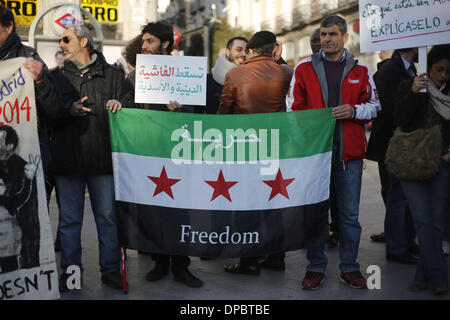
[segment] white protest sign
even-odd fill
[[[207,57],[192,57],[161,55],[142,55],[137,55],[136,69],[135,100],[138,103],[167,104],[171,101],[176,101],[183,105],[206,105]]]
[[[360,34],[360,48],[361,52],[368,52],[382,50],[428,46],[440,44],[450,43],[450,0],[445,0],[359,0]]]
[[[37,117],[33,77],[23,66],[25,58],[17,58],[0,62],[0,300],[19,299],[59,299],[58,278],[51,229],[47,208],[46,195],[39,144],[37,126]]]

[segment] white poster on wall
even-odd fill
[[[440,44],[450,43],[450,1],[446,0],[359,0],[360,34],[360,48],[361,52],[367,52],[393,49],[428,46]]]
[[[202,57],[159,55],[146,55],[138,54],[136,64],[135,101],[138,103],[161,104],[167,104],[171,101],[176,101],[183,105],[206,105],[207,57]]]

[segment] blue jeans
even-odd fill
[[[81,232],[83,217],[85,197],[85,189],[87,184],[89,193],[91,204],[97,228],[99,247],[99,257],[100,271],[103,275],[112,272],[120,271],[120,255],[115,207],[114,183],[112,175],[85,176],[83,175],[72,175],[70,176],[56,176],[55,178],[60,198],[59,217],[59,232],[61,244],[61,269],[65,272],[70,265],[76,265],[82,268],[81,259],[82,250],[81,245]]]
[[[389,255],[400,255],[406,253],[411,246],[414,245],[415,234],[414,230],[414,226],[411,213],[405,196],[399,180],[391,174],[389,174],[389,189],[387,198],[385,222],[386,254]]]
[[[420,254],[415,276],[415,281],[428,283],[430,285],[437,285],[448,284],[448,269],[446,260],[442,250],[442,243],[446,224],[448,188],[448,180],[450,176],[450,164],[442,161],[439,172],[437,175],[430,179],[422,181],[408,180],[401,180],[401,184],[411,210],[420,247]]]
[[[331,178],[329,182],[333,184],[335,192],[335,202],[339,226],[339,251],[341,263],[339,267],[342,272],[346,272],[359,271],[360,267],[356,260],[358,253],[361,231],[361,227],[358,221],[363,163],[363,159],[345,161],[345,163],[339,160],[337,146],[333,146]],[[325,248],[322,244],[321,246],[307,249],[307,257],[309,264],[306,271],[320,272],[324,273],[327,265],[327,258],[325,254]]]

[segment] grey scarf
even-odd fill
[[[440,114],[445,120],[450,120],[450,96],[448,95],[444,95],[441,91],[436,88],[435,84],[431,81],[429,81],[428,90],[430,94],[430,97],[431,103],[436,112]]]
[[[84,74],[88,72],[91,65],[93,65],[97,58],[97,54],[92,54],[91,58],[91,62],[85,65],[83,64],[79,61],[75,59],[73,62],[78,68],[82,74]]]
[[[226,73],[233,68],[237,67],[237,65],[227,60],[226,55],[227,54],[220,55],[215,65],[211,70],[212,76],[215,81],[221,85],[224,85]]]

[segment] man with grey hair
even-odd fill
[[[338,244],[339,240],[338,233],[338,219],[335,207],[335,193],[334,189],[332,185],[330,185],[330,206],[329,210],[330,214],[330,231],[329,236],[326,242],[327,248],[335,248]],[[315,29],[311,36],[310,43],[311,51],[315,54],[319,53],[321,48],[320,39],[320,27]]]
[[[120,272],[120,255],[115,206],[114,188],[108,116],[108,109],[114,113],[124,106],[133,106],[132,88],[118,69],[108,64],[102,54],[94,50],[92,39],[88,29],[82,25],[69,25],[63,33],[59,43],[65,59],[64,65],[55,79],[70,114],[66,120],[54,128],[52,144],[53,166],[56,184],[60,199],[59,226],[58,230],[61,243],[61,265],[60,292],[68,289],[67,283],[70,276],[68,268],[74,265],[81,269],[81,231],[83,216],[86,185],[89,191],[90,201],[97,226],[99,245],[99,260],[102,282],[110,287],[118,289],[123,288],[123,281]]]
[[[362,176],[363,160],[365,156],[366,144],[364,124],[375,118],[380,107],[374,83],[369,69],[356,60],[344,47],[348,39],[346,20],[339,16],[333,15],[325,18],[321,21],[320,30],[321,51],[298,64],[295,69],[290,88],[288,111],[292,111],[322,108],[332,108],[331,114],[336,120],[336,127],[333,141],[330,183],[335,192],[335,207],[338,218],[339,228],[340,280],[355,288],[366,288],[366,280],[359,270],[361,266],[356,262],[361,234],[361,227],[358,220]],[[317,289],[324,280],[327,263],[324,244],[306,250],[309,263],[302,285],[303,289],[310,290]]]

